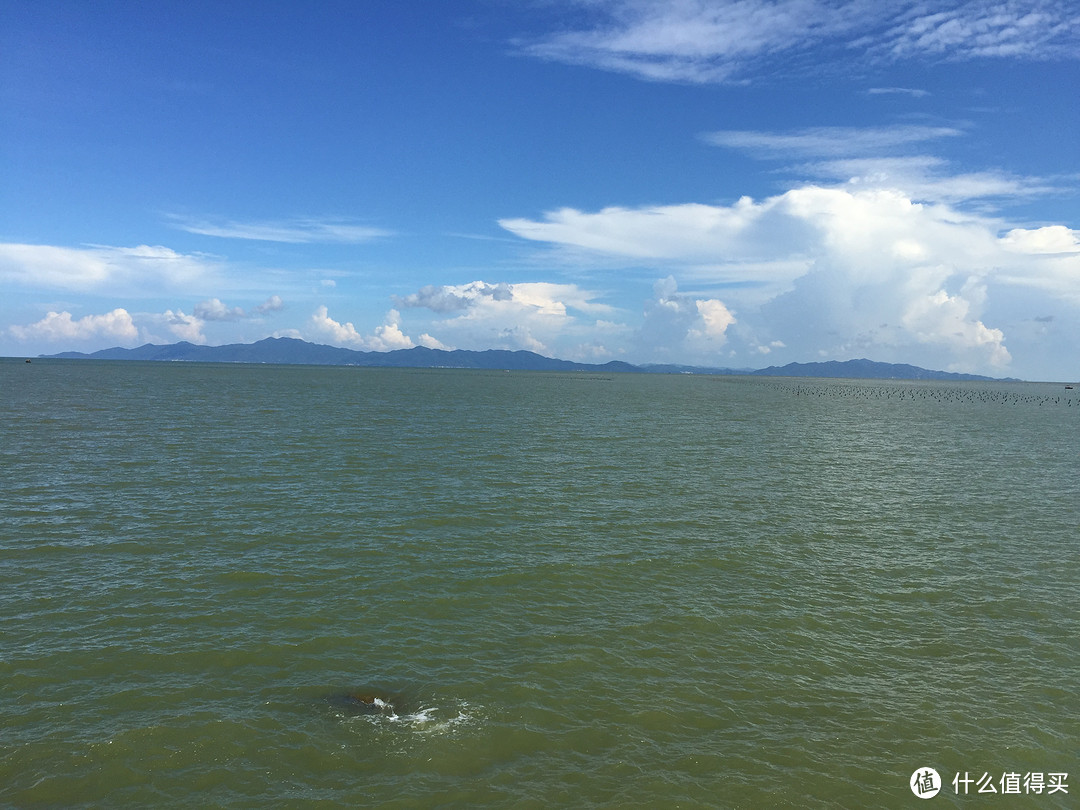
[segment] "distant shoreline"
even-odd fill
[[[70,352],[39,356],[34,359],[49,359],[195,362],[333,366],[482,369],[494,370],[577,371],[742,376],[804,377],[866,379],[1019,382],[1024,380],[932,370],[906,364],[885,363],[863,359],[789,364],[758,369],[740,369],[662,364],[636,365],[620,361],[597,364],[582,363],[546,357],[529,351],[489,350],[440,350],[421,347],[383,352],[367,352],[311,343],[293,338],[267,338],[250,344],[231,344],[219,346],[201,346],[185,342],[164,345],[148,344],[130,349],[115,347],[90,353]]]

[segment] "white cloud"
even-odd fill
[[[818,62],[876,62],[926,58],[961,60],[980,58],[1044,59],[1080,57],[1080,23],[1067,4],[1038,0],[972,0],[951,3],[946,10],[930,9],[922,2],[881,3],[870,0],[670,0],[661,3],[644,0],[579,0],[571,4],[587,11],[588,25],[517,43],[522,52],[543,59],[626,73],[645,80],[703,83],[742,82],[763,64],[785,57],[800,58],[810,46],[818,46]]]
[[[377,351],[381,352],[412,348],[417,344],[400,329],[400,314],[394,309],[389,310],[382,325],[376,327],[371,335],[366,336],[360,333],[351,322],[339,322],[330,317],[326,306],[319,306],[312,316],[310,323],[313,330],[319,335],[335,344],[365,351]],[[421,345],[438,344],[437,340],[426,334],[427,343]],[[440,345],[430,345],[431,348],[440,348]]]
[[[1019,254],[1033,254],[1068,255],[1080,253],[1080,232],[1058,225],[1031,229],[1013,228],[1002,239],[1002,244],[1009,250]]]
[[[1016,286],[1034,288],[1048,292],[1057,298],[1080,306],[1080,231],[1070,229],[1063,226],[1048,226],[1035,229],[1011,229],[999,242],[1007,258],[1000,261],[995,275],[998,280]]]
[[[76,319],[67,311],[60,312],[50,311],[42,320],[27,326],[12,326],[9,331],[19,340],[41,339],[49,341],[76,340],[88,340],[96,338],[104,338],[117,339],[124,342],[131,342],[137,339],[138,331],[129,313],[124,308],[116,308],[110,312],[100,315],[89,315]]]
[[[703,328],[695,331],[695,335],[708,339],[718,339],[722,341],[729,326],[735,323],[735,317],[719,299],[696,299],[695,304],[703,324]]]
[[[609,207],[593,213],[566,208],[545,214],[543,221],[520,219],[502,219],[499,225],[524,238],[578,251],[573,260],[579,266],[587,264],[590,255],[622,257],[641,267],[678,269],[682,276],[713,284],[727,282],[782,288],[809,270],[811,260],[805,250],[814,240],[813,226],[790,214],[783,196],[757,202],[746,196],[728,207],[693,203],[637,208]]]
[[[172,334],[181,340],[197,344],[207,344],[207,337],[201,332],[205,322],[197,316],[188,315],[179,309],[175,311],[167,310],[161,315],[157,317],[169,330]]]
[[[520,46],[524,52],[540,58],[626,73],[648,80],[702,83],[739,80],[746,65],[761,57],[848,32],[858,24],[859,16],[851,14],[853,7],[862,3],[831,4],[814,0],[788,0],[728,2],[642,2],[638,0],[604,0],[583,3],[601,23],[590,28],[560,32]]]
[[[944,345],[951,349],[953,358],[965,358],[969,354],[995,367],[1004,367],[1011,361],[1011,357],[1004,345],[1004,333],[999,329],[987,327],[982,321],[972,316],[975,301],[982,298],[981,293],[974,296],[950,295],[940,288],[935,292],[916,297],[908,302],[901,316],[902,324],[914,334],[918,342]]]
[[[571,284],[545,282],[491,283],[480,280],[458,285],[429,285],[410,295],[394,299],[399,307],[414,309],[426,309],[444,318],[432,322],[429,333],[435,332],[455,345],[470,348],[496,348],[524,349],[544,354],[574,357],[585,336],[593,329],[596,317],[613,313],[614,308],[597,300],[598,294]],[[595,355],[595,347],[586,350]]]
[[[853,189],[879,188],[899,190],[915,199],[953,203],[995,199],[1020,199],[1053,193],[1057,190],[1051,183],[1041,178],[1018,176],[998,171],[985,171],[956,174],[947,171],[948,165],[944,160],[928,156],[839,159],[806,164],[800,168],[806,173],[824,179],[841,181]]]
[[[403,333],[400,327],[400,313],[396,310],[390,309],[387,314],[383,324],[375,328],[373,335],[367,339],[366,344],[369,351],[388,351],[411,348],[416,345],[408,336]]]
[[[276,330],[269,336],[274,337],[283,337],[299,339],[305,339],[305,334],[298,329],[292,328]]]
[[[13,326],[7,331],[18,340],[42,340],[51,342],[105,340],[128,344],[140,340],[161,340],[153,334],[164,328],[173,338],[204,345],[209,341],[203,331],[207,322],[236,320],[237,308],[229,309],[216,298],[197,304],[194,314],[188,314],[180,309],[168,309],[163,312],[130,314],[125,308],[116,308],[102,315],[89,315],[75,319],[69,311],[51,311],[39,322],[25,326]]]
[[[948,161],[925,154],[904,153],[908,147],[934,140],[962,135],[963,131],[951,126],[894,125],[890,126],[823,126],[783,133],[742,130],[727,130],[703,134],[701,138],[706,144],[744,151],[759,159],[789,161],[800,158],[812,160],[789,167],[800,175],[835,181],[857,190],[875,188],[900,190],[914,199],[944,202],[1029,198],[1059,191],[1049,181],[1039,177],[1024,177],[998,171],[957,173],[949,171]]]
[[[323,305],[318,307],[311,317],[311,325],[316,332],[324,336],[336,345],[357,346],[363,343],[364,338],[355,328],[351,322],[341,323],[328,316],[328,307]]]
[[[206,321],[236,321],[244,318],[245,314],[242,308],[238,307],[229,308],[219,299],[213,298],[201,302],[195,306],[194,313],[196,317]]]
[[[573,284],[539,282],[511,283],[512,300],[523,307],[532,308],[540,315],[551,315],[564,316],[571,310],[593,315],[609,313],[613,311],[611,306],[595,301],[596,294],[582,289]]]
[[[759,259],[763,254],[755,243],[743,237],[771,214],[772,204],[758,205],[746,196],[730,207],[690,203],[678,205],[637,208],[610,207],[593,214],[566,207],[546,214],[543,222],[525,219],[505,219],[498,221],[502,227],[523,238],[641,259],[669,259],[714,261],[721,257],[743,261]]]
[[[701,136],[704,141],[714,145],[746,151],[752,154],[768,158],[800,156],[825,157],[846,157],[887,153],[899,147],[962,135],[962,130],[953,127],[912,125],[871,127],[820,127],[803,129],[788,133],[745,130],[724,130],[707,133]]]
[[[1014,58],[1040,60],[1055,58],[1076,58],[1080,53],[1080,19],[1067,3],[1037,0],[970,0],[950,7],[931,9],[920,3],[911,3],[898,20],[873,46],[877,52],[895,58],[938,56],[953,61],[981,58]]]
[[[774,350],[786,348],[786,344],[782,341],[778,340],[774,340],[767,345],[761,344],[755,346],[751,349],[759,354],[764,355],[770,354]]]
[[[868,95],[907,95],[913,98],[922,98],[931,95],[929,91],[917,88],[893,87],[875,87],[867,90]]]
[[[497,344],[509,348],[529,351],[543,355],[552,355],[557,354],[552,345],[541,340],[533,334],[533,330],[523,325],[519,324],[503,328],[498,335]]]
[[[801,175],[843,183],[855,189],[881,188],[899,190],[916,199],[953,202],[1005,198],[1025,198],[1059,191],[1043,178],[1018,176],[1000,171],[981,171],[958,174],[950,171],[946,159],[923,154],[904,154],[907,147],[938,139],[960,136],[964,131],[955,127],[896,125],[875,127],[819,127],[784,133],[744,130],[726,130],[703,134],[700,139],[713,145],[744,151],[758,158],[789,161],[796,158],[808,158],[812,160],[790,167]]]
[[[301,218],[281,220],[241,222],[232,220],[216,222],[206,219],[195,219],[176,215],[170,217],[176,227],[190,233],[226,238],[287,243],[360,243],[394,235],[392,231],[363,225],[349,220],[337,218]]]
[[[411,295],[395,299],[400,307],[425,308],[440,314],[465,313],[464,317],[475,317],[476,310],[505,311],[544,316],[566,317],[569,309],[584,313],[599,314],[611,312],[611,306],[595,301],[596,293],[580,289],[577,285],[542,282],[504,283],[492,284],[481,280],[459,285],[427,285]]]
[[[453,349],[453,347],[443,343],[431,335],[426,333],[422,333],[417,340],[418,344],[427,348],[449,351]]]
[[[1080,303],[1080,239],[1075,231],[1059,226],[1004,231],[999,221],[958,211],[947,204],[921,204],[897,191],[881,189],[858,190],[808,186],[760,201],[744,198],[729,206],[682,205],[636,209],[607,208],[593,214],[565,208],[545,216],[544,221],[504,220],[503,226],[525,238],[622,257],[636,264],[668,268],[708,289],[726,290],[722,296],[675,294],[675,277],[659,287],[646,313],[646,343],[674,346],[675,335],[731,338],[732,303],[739,309],[740,340],[747,345],[817,347],[835,352],[880,347],[937,347],[967,366],[1000,366],[1010,359],[1003,325],[986,322],[984,313],[992,301],[1000,312],[1008,296],[1003,285],[1051,292],[1058,299]]]
[[[466,310],[477,302],[487,298],[497,301],[509,301],[513,299],[513,293],[510,285],[505,283],[491,284],[481,281],[475,281],[462,285],[427,285],[415,293],[395,299],[399,306],[412,308],[421,307],[442,314]]]
[[[165,247],[141,245],[134,247],[91,246],[76,248],[23,244],[0,244],[0,282],[39,288],[43,287],[84,292],[120,291],[128,295],[211,284],[216,278],[219,268],[214,261],[200,254],[182,254]]]
[[[654,283],[654,297],[646,303],[643,322],[636,336],[638,352],[650,361],[675,361],[688,358],[710,363],[716,363],[715,352],[726,343],[726,330],[736,322],[736,318],[720,299],[706,299],[679,292],[676,279],[671,275]]]
[[[259,314],[280,311],[285,307],[282,298],[278,295],[272,295],[264,302],[255,308],[255,312]]]

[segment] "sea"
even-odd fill
[[[0,360],[0,806],[16,808],[905,808],[920,806],[1055,808],[1080,806],[1080,395],[1060,383],[952,382],[45,360]]]

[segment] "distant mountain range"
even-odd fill
[[[929,370],[906,364],[881,363],[864,359],[807,363],[793,363],[756,370],[670,365],[633,365],[619,360],[596,365],[549,358],[529,351],[488,350],[482,351],[457,350],[449,351],[420,347],[384,352],[367,352],[316,344],[292,338],[267,338],[250,344],[233,344],[218,346],[199,346],[187,342],[165,345],[148,344],[130,349],[117,347],[89,353],[65,352],[41,357],[72,359],[255,363],[268,364],[340,365],[374,367],[440,368],[570,371],[592,371],[638,373],[661,373],[929,380],[990,380],[996,378]]]

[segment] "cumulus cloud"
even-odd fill
[[[563,208],[540,220],[503,220],[503,226],[524,238],[611,255],[672,270],[708,288],[728,290],[723,296],[703,295],[692,298],[675,294],[674,276],[659,287],[645,314],[657,344],[677,333],[695,338],[730,337],[733,302],[739,309],[739,327],[757,331],[743,335],[747,345],[770,347],[776,340],[787,346],[814,346],[836,352],[877,346],[935,345],[968,364],[1001,366],[1010,359],[1002,326],[984,322],[989,296],[1007,297],[1006,286],[1045,290],[1063,298],[1080,302],[1080,242],[1075,231],[1060,226],[1002,231],[999,221],[964,213],[949,205],[918,203],[898,191],[807,186],[759,201],[744,198],[729,206],[682,205],[634,209],[610,208],[592,213]]]
[[[425,333],[421,333],[417,340],[418,344],[427,348],[449,351],[453,349],[453,346],[446,344],[429,334]]]
[[[914,334],[918,341],[925,343],[942,344],[951,349],[954,357],[973,355],[996,367],[1006,366],[1012,359],[1004,344],[1004,333],[999,329],[988,327],[971,313],[983,297],[984,288],[980,288],[975,296],[959,294],[951,295],[941,288],[935,292],[915,297],[907,302],[901,317],[903,325]]]
[[[244,315],[239,308],[229,308],[217,299],[210,299],[197,304],[193,314],[187,314],[181,309],[169,309],[156,313],[131,313],[125,308],[116,308],[107,313],[76,318],[68,311],[51,311],[40,321],[24,326],[11,326],[8,332],[19,340],[42,340],[51,342],[105,340],[128,344],[138,340],[161,340],[156,335],[164,328],[173,338],[199,344],[207,344],[208,340],[203,330],[208,322],[236,320]]]
[[[132,247],[91,246],[80,248],[25,244],[0,244],[0,282],[81,292],[119,290],[128,295],[168,289],[180,289],[213,282],[217,275],[218,267],[214,261],[200,254],[182,254],[165,247],[143,245]]]
[[[337,345],[356,346],[362,343],[364,339],[351,322],[339,322],[330,317],[327,306],[323,305],[318,307],[311,317],[311,325],[316,332],[325,336]]]
[[[727,328],[735,322],[735,317],[720,299],[698,299],[694,302],[702,323],[702,328],[693,330],[691,335],[702,338],[723,341]]]
[[[76,319],[67,311],[58,312],[50,311],[41,321],[25,326],[12,326],[9,331],[20,340],[40,339],[50,341],[88,340],[102,337],[128,342],[134,341],[138,336],[138,331],[128,311],[122,308],[117,308],[107,313],[99,315],[89,315]]]
[[[510,285],[505,283],[491,284],[481,281],[476,281],[462,285],[427,285],[417,292],[404,297],[394,298],[400,307],[421,307],[442,314],[466,310],[478,301],[487,298],[496,301],[509,301],[513,299],[513,293]]]
[[[401,319],[399,311],[391,309],[387,314],[383,324],[375,328],[373,335],[367,339],[368,350],[379,351],[388,351],[411,348],[416,345],[409,337],[402,332],[399,323]]]
[[[363,225],[350,220],[335,218],[301,218],[265,221],[248,221],[197,219],[175,215],[169,218],[177,228],[192,233],[223,238],[290,243],[361,243],[393,235],[392,231]]]
[[[517,312],[515,313],[565,317],[568,310],[597,314],[611,312],[610,306],[597,301],[595,293],[581,289],[577,285],[545,282],[503,283],[492,284],[481,280],[458,285],[430,285],[413,294],[395,299],[399,306],[427,308],[439,314],[466,313],[465,317],[474,317],[478,310]]]
[[[1070,256],[1080,253],[1080,232],[1060,225],[1055,225],[1032,229],[1015,228],[1009,231],[1002,239],[1002,244],[1009,250],[1019,254],[1036,254]]]
[[[201,345],[207,343],[207,339],[202,331],[205,321],[194,315],[188,315],[179,309],[175,311],[167,310],[155,319],[164,324],[172,334],[181,340]]]
[[[194,316],[205,321],[236,321],[246,317],[243,309],[239,307],[228,308],[220,299],[212,298],[201,302],[195,306]]]
[[[674,0],[665,3],[638,0],[578,0],[567,5],[584,9],[586,25],[516,42],[522,52],[538,58],[624,73],[646,80],[697,83],[743,82],[766,64],[774,69],[779,59],[800,57],[808,47],[816,46],[818,61],[837,64],[858,60],[868,64],[929,57],[956,61],[980,58],[1040,59],[1080,57],[1080,22],[1067,5],[1043,0],[967,0],[932,9],[919,2],[880,3],[873,0]]]
[[[595,326],[596,319],[614,312],[613,307],[599,300],[599,294],[571,284],[547,282],[493,283],[479,280],[459,285],[429,285],[410,295],[397,297],[394,302],[402,308],[425,309],[443,317],[432,324],[432,330],[449,339],[456,345],[468,347],[523,349],[548,354],[561,352],[561,356],[577,356],[579,347],[593,357],[606,350],[597,343],[582,340]]]
[[[637,334],[638,351],[644,356],[657,361],[686,357],[709,358],[725,343],[727,329],[736,322],[735,316],[721,300],[680,293],[676,279],[672,275],[656,282],[653,287],[654,297],[646,303],[643,322]]]
[[[259,314],[280,311],[285,307],[282,298],[277,295],[272,295],[261,304],[255,308],[255,312]]]
[[[400,312],[392,309],[387,312],[383,323],[375,328],[372,334],[366,336],[360,333],[351,322],[339,322],[330,317],[326,306],[318,306],[309,323],[315,332],[335,344],[366,351],[389,351],[412,348],[417,345],[400,327]],[[420,344],[433,348],[445,348],[440,342],[428,335],[423,335]]]
[[[194,316],[202,321],[215,322],[233,322],[242,320],[250,316],[239,306],[230,307],[217,298],[212,298],[199,302],[194,309]],[[253,315],[259,315],[282,310],[284,306],[281,296],[273,295],[252,310]]]
[[[1022,287],[1032,287],[1049,292],[1057,298],[1080,306],[1080,231],[1057,225],[1033,229],[1013,228],[1001,238],[1000,245],[1007,255],[1000,263],[994,275],[1001,281]]]

